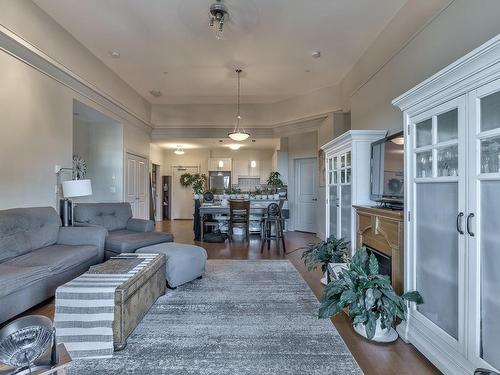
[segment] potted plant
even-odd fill
[[[255,199],[259,200],[262,199],[261,193],[262,195],[262,190],[260,188],[256,188],[254,193]]]
[[[353,256],[346,269],[342,270],[337,279],[329,283],[325,288],[321,305],[319,311],[319,318],[329,318],[346,309],[356,332],[370,340],[381,342],[391,342],[396,340],[398,336],[394,328],[397,320],[406,320],[408,302],[423,303],[422,297],[417,291],[407,292],[400,296],[393,290],[388,276],[379,274],[379,264],[374,254],[368,255],[367,249],[363,247]]]
[[[186,173],[180,176],[180,182],[181,186],[186,187],[191,186],[193,190],[194,194],[194,199],[201,199],[202,195],[205,190],[207,182],[207,175],[198,173],[194,174]]]
[[[276,189],[279,188],[283,187],[283,182],[280,178],[280,173],[276,171],[272,172],[271,172],[267,180],[267,185]]]
[[[346,264],[349,260],[349,250],[346,242],[342,238],[338,239],[332,234],[327,240],[308,245],[302,256],[304,263],[309,271],[315,269],[321,264],[321,269],[324,274],[324,278],[320,281],[325,285],[329,283],[333,275],[334,276],[343,268],[347,268]]]

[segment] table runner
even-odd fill
[[[115,292],[116,288],[131,278],[150,263],[158,254],[123,254],[112,258],[102,265],[97,266],[71,281],[57,288],[56,292],[55,311],[54,321],[56,329],[57,343],[64,343],[72,358],[108,358],[113,356],[113,327],[115,303]],[[114,260],[118,267],[101,267]],[[128,268],[122,260],[130,260]],[[97,273],[100,269],[107,273]],[[116,273],[122,269],[124,273]]]

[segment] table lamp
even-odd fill
[[[83,179],[81,180],[71,180],[62,182],[62,187],[64,199],[60,199],[60,213],[63,226],[71,226],[73,223],[73,203],[69,198],[79,197],[92,195],[91,179]]]

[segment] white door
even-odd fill
[[[148,219],[147,191],[148,179],[148,174],[147,169],[148,161],[144,158],[137,156],[133,154],[127,153],[126,160],[126,201],[130,203],[132,209],[133,217],[137,218]]]
[[[418,290],[423,297],[424,303],[416,307],[412,306],[411,315],[436,337],[440,339],[442,345],[448,347],[460,356],[466,355],[466,301],[465,297],[466,285],[465,249],[466,241],[465,219],[467,215],[465,188],[466,175],[465,98],[460,97],[416,116],[410,119],[410,134],[408,156],[409,189],[408,199],[411,218],[409,236],[411,250],[409,256],[413,261],[409,270],[411,280],[407,290]]]
[[[471,337],[469,341],[469,359],[474,363],[474,367],[493,368],[500,372],[500,300],[499,296],[500,276],[500,233],[499,229],[500,215],[500,81],[495,81],[471,93],[469,97],[469,132],[468,143],[470,152],[469,161],[469,206],[465,218],[465,230],[468,242],[469,270],[470,286],[468,290],[470,296],[469,311],[471,331]]]
[[[180,183],[180,178],[182,174],[188,173],[193,174],[199,171],[198,167],[173,167],[172,194],[172,219],[193,219],[194,208],[193,191],[191,187],[183,187]]]
[[[295,162],[295,200],[296,204],[295,223],[295,230],[307,232],[316,233],[317,201],[317,163],[316,158],[309,158],[305,159],[296,159]]]

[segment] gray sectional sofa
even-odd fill
[[[112,256],[122,253],[132,253],[141,248],[161,243],[169,242],[173,242],[174,238],[172,234],[154,231],[154,222],[150,220],[145,220],[132,218],[132,211],[129,203],[126,202],[122,203],[82,203],[77,205],[74,209],[74,224],[78,226],[100,226],[108,229],[108,234],[105,245],[105,258],[108,259]]]
[[[104,228],[96,227],[61,227],[61,221],[56,211],[50,207],[38,207],[36,208],[19,208],[0,211],[0,322],[3,322],[53,296],[57,287],[85,272],[91,265],[102,263],[104,256],[104,246],[107,232]]]

